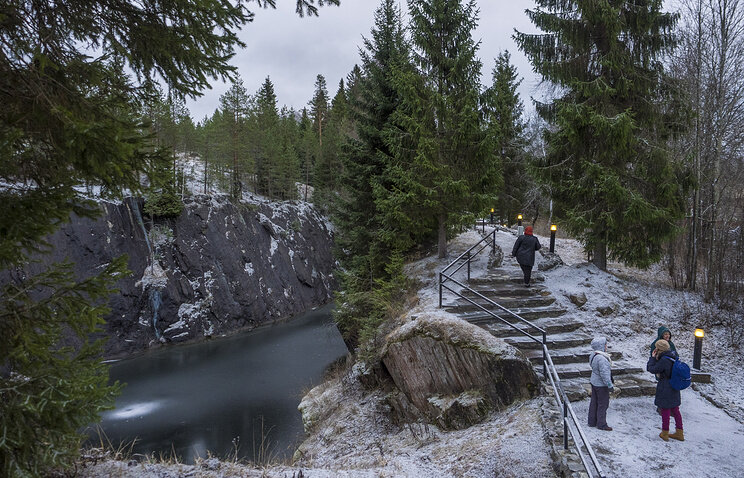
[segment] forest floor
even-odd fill
[[[705,477],[736,476],[744,465],[744,382],[744,357],[734,329],[718,324],[719,312],[695,294],[673,290],[660,264],[645,271],[610,262],[607,273],[586,262],[583,248],[576,240],[557,238],[556,250],[565,264],[545,273],[545,286],[574,318],[583,321],[590,334],[608,337],[610,350],[622,350],[625,360],[644,368],[658,326],[667,325],[682,359],[692,363],[693,327],[704,323],[706,331],[701,368],[712,375],[712,384],[696,384],[682,392],[681,411],[685,425],[686,442],[663,442],[657,437],[662,422],[655,410],[652,397],[618,397],[611,400],[607,422],[615,429],[610,433],[585,428],[607,476],[667,476],[671,474]],[[77,476],[88,478],[111,477],[271,477],[473,477],[528,477],[554,476],[549,449],[539,417],[542,407],[551,405],[540,397],[492,414],[488,421],[462,431],[444,432],[431,425],[400,427],[393,425],[381,410],[382,394],[363,390],[351,369],[322,385],[329,400],[337,404],[331,415],[306,438],[304,459],[294,464],[268,463],[264,467],[206,457],[194,465],[88,458],[81,463]],[[429,256],[407,266],[407,274],[421,283],[417,303],[406,315],[448,314],[438,308],[437,274],[448,262],[481,238],[470,230],[452,240],[446,261]],[[500,228],[495,237],[505,256],[504,267],[511,266],[510,252],[516,237],[513,231]],[[569,295],[584,292],[588,302],[579,308],[569,300]],[[473,268],[473,276],[486,273],[486,257],[479,258]],[[573,404],[579,417],[587,413],[588,399]],[[596,309],[611,306],[614,312],[603,317]],[[549,238],[537,236],[547,248]]]

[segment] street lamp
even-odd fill
[[[522,222],[523,216],[524,215],[520,214],[517,216],[518,222],[517,226],[520,227],[522,226]]]
[[[701,360],[702,346],[704,335],[704,330],[700,328],[696,328],[694,332],[695,340],[694,346],[693,361],[693,368],[700,371],[701,364]]]
[[[550,228],[551,233],[550,238],[550,244],[549,251],[554,254],[555,244],[555,239],[557,228],[557,227],[554,223]]]
[[[494,208],[491,208],[490,211],[490,224],[493,224],[494,222]]]

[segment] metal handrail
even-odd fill
[[[564,449],[569,450],[569,434],[570,434],[580,459],[590,478],[594,476],[589,465],[590,461],[600,478],[604,476],[601,466],[581,426],[562,385],[548,348],[546,331],[489,298],[456,280],[451,275],[463,268],[464,262],[449,275],[444,273],[465,257],[468,268],[468,279],[470,279],[470,262],[475,255],[471,255],[472,250],[477,246],[493,235],[493,244],[495,250],[495,230],[459,256],[439,273],[439,307],[442,308],[442,297],[443,289],[447,289],[473,305],[534,341],[542,344],[543,354],[543,371],[544,379],[549,380],[554,393],[557,405],[563,414],[564,438]],[[537,338],[511,323],[487,308],[446,285],[446,281],[450,281],[481,299],[489,305],[494,306],[510,314],[530,327],[541,332],[542,340]],[[581,444],[586,449],[589,455],[589,459],[583,453]],[[486,247],[482,247],[477,253],[481,251]]]

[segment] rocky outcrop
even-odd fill
[[[77,275],[86,278],[115,257],[126,254],[131,275],[118,282],[119,293],[110,299],[111,314],[107,317],[106,332],[109,338],[106,347],[106,356],[127,354],[145,349],[157,343],[182,342],[225,333],[298,314],[328,302],[335,285],[333,274],[335,262],[332,256],[332,232],[320,214],[306,203],[231,202],[226,196],[187,196],[184,210],[177,219],[150,219],[141,215],[142,201],[130,198],[121,203],[101,202],[102,214],[96,220],[74,217],[49,238],[53,253],[41,257],[42,264],[30,264],[26,272],[38,272],[46,263],[67,260],[74,262]]]
[[[482,421],[491,409],[503,409],[516,400],[529,398],[538,393],[539,383],[531,364],[516,349],[480,328],[461,320],[444,317],[420,317],[401,326],[389,334],[381,359],[397,390],[390,392],[388,402],[397,421],[409,421],[420,417],[445,429],[461,429]]]

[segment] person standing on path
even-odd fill
[[[524,231],[524,235],[518,237],[513,247],[512,256],[516,258],[524,274],[524,283],[526,287],[530,287],[531,272],[535,261],[535,252],[541,248],[539,241],[533,234],[533,227],[527,226]]]
[[[678,358],[678,354],[670,349],[669,343],[664,338],[656,341],[655,348],[647,364],[647,371],[656,374],[658,380],[656,389],[655,400],[655,405],[661,409],[662,423],[662,431],[658,436],[666,442],[671,438],[684,442],[684,436],[682,419],[679,407],[681,404],[681,395],[679,390],[675,390],[671,385],[670,380],[674,363]],[[670,416],[674,416],[676,431],[672,434],[669,433]]]
[[[609,406],[609,401],[610,393],[614,387],[612,382],[611,369],[612,362],[610,356],[606,351],[607,347],[607,339],[604,337],[598,337],[591,341],[591,346],[593,350],[589,357],[589,360],[592,371],[590,379],[591,389],[591,395],[588,416],[588,426],[597,428],[606,431],[612,431],[606,420],[606,413]]]
[[[655,349],[657,341],[662,339],[668,342],[671,351],[676,352],[676,347],[671,340],[671,331],[667,327],[662,325],[658,329],[657,334],[657,338],[652,342],[649,353],[651,357]]]

